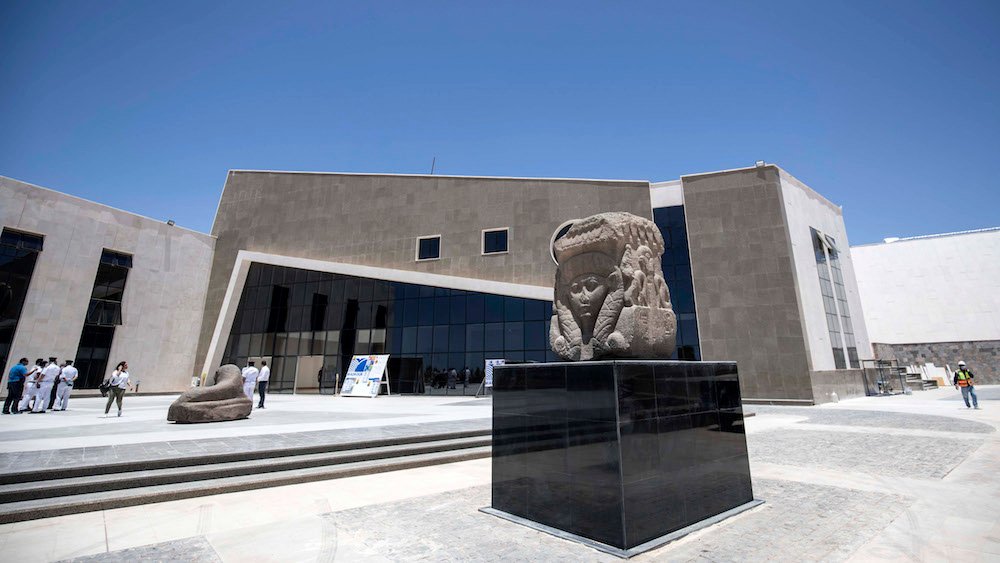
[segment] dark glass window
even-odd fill
[[[418,239],[418,254],[417,259],[422,260],[435,259],[440,258],[440,236],[434,237]]]
[[[79,371],[79,378],[74,387],[89,389],[96,388],[106,378],[110,350],[115,330],[114,326],[102,326],[86,324],[83,329],[75,360],[75,365]]]
[[[119,266],[123,268],[132,269],[132,256],[126,254],[105,250],[103,251],[101,259],[101,264],[106,264],[112,266]]]
[[[552,308],[550,302],[427,286],[393,283],[252,263],[238,306],[223,361],[243,366],[249,360],[265,359],[272,367],[272,392],[292,392],[297,381],[312,388],[320,361],[325,368],[319,392],[333,393],[337,373],[343,381],[343,368],[355,353],[390,353],[389,380],[393,393],[475,394],[483,378],[485,358],[505,358],[511,361],[557,359],[548,355],[548,329]],[[299,377],[299,369],[310,369],[309,377]]]
[[[38,255],[43,247],[43,238],[39,235],[34,235],[4,228],[0,237],[0,366],[7,366],[11,347]]]
[[[654,221],[664,239],[665,251],[661,259],[663,274],[669,290],[672,309],[677,317],[676,353],[672,358],[684,360],[701,360],[700,352],[695,302],[687,240],[686,223],[683,206],[672,206],[653,210]]]
[[[101,256],[75,360],[81,375],[76,387],[86,389],[96,388],[107,376],[110,349],[114,338],[115,327],[124,323],[123,306],[124,292],[129,272],[133,264],[132,256],[126,254],[105,249]],[[238,318],[240,326],[252,328],[255,310],[249,309]],[[237,352],[248,349],[250,341],[238,343]]]
[[[848,305],[845,286],[835,239],[828,235],[823,235],[815,229],[810,229],[816,258],[818,275],[834,360],[836,369],[861,368]]]
[[[483,254],[504,253],[508,251],[508,229],[495,230],[484,231],[483,236]]]
[[[0,244],[22,250],[26,250],[40,253],[43,249],[43,236],[4,228],[0,237]]]

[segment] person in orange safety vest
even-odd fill
[[[958,365],[959,369],[954,374],[953,383],[957,389],[961,390],[964,402],[968,408],[972,408],[979,409],[978,402],[974,387],[974,374],[967,369],[964,361],[960,361]],[[972,399],[972,403],[970,406],[970,394]]]

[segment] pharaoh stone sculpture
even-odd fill
[[[197,423],[236,420],[248,417],[252,410],[252,401],[244,394],[241,370],[235,365],[230,364],[219,367],[214,374],[212,384],[187,390],[170,405],[166,420],[180,423]]]
[[[601,213],[572,222],[567,230],[553,241],[553,256],[558,264],[554,290],[554,306],[550,332],[550,347],[563,359],[572,361],[606,358],[631,358],[660,359],[672,357],[675,345],[676,321],[660,262],[664,249],[663,238],[652,221],[625,212]]]

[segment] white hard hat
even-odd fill
[[[959,361],[958,364],[960,366],[964,366],[967,364],[963,361]]]

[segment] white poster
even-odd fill
[[[374,398],[378,395],[389,357],[389,355],[355,355],[352,359],[341,390],[341,396],[366,397]]]
[[[484,385],[487,389],[493,387],[493,372],[494,366],[501,365],[505,365],[505,359],[486,359],[485,364],[485,370]]]

